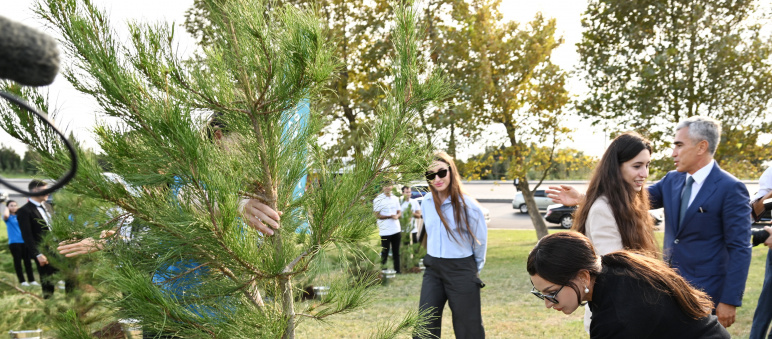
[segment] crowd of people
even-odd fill
[[[761,176],[759,192],[752,198],[744,184],[720,168],[714,157],[721,135],[721,123],[711,118],[696,116],[682,121],[676,125],[672,154],[675,168],[654,184],[647,186],[653,146],[646,138],[634,132],[621,133],[611,143],[599,161],[584,194],[569,186],[551,186],[548,195],[554,202],[577,207],[571,231],[552,234],[541,239],[531,251],[526,264],[533,288],[531,293],[544,301],[546,306],[570,314],[585,305],[585,329],[592,338],[662,338],[666,337],[729,338],[727,330],[736,320],[736,308],[741,306],[754,243],[772,246],[772,227],[752,232],[751,224],[771,206],[764,201],[772,198],[772,167]],[[400,218],[409,212],[409,242],[425,244],[426,252],[418,310],[430,317],[423,330],[439,338],[443,309],[447,303],[452,311],[453,329],[457,338],[485,338],[480,293],[485,285],[479,277],[485,263],[488,233],[480,204],[465,192],[458,169],[450,155],[438,151],[424,174],[430,191],[419,202],[411,197],[410,186],[401,187],[402,201],[396,196],[392,182],[385,182],[372,204],[382,245],[381,264],[385,267],[391,251],[395,272],[401,273],[400,258],[403,230]],[[51,211],[45,204],[47,196],[33,196],[21,207],[14,201],[8,201],[2,216],[8,226],[9,244],[19,282],[23,287],[36,283],[29,260],[36,262],[45,299],[53,296],[54,286],[49,278],[57,272],[46,256],[57,252],[39,245],[41,240],[50,229]],[[772,317],[772,253],[770,249],[764,283],[752,324],[751,338],[762,338],[767,335]],[[240,206],[246,224],[269,237],[277,227],[281,214],[255,199],[245,199]],[[73,256],[100,250],[104,244],[97,239],[85,239],[79,242],[62,243],[58,250],[61,255]],[[654,226],[648,210],[664,207],[665,216],[664,243],[661,249],[654,235]],[[32,193],[44,189],[46,182],[34,180],[28,185]],[[227,142],[220,127],[213,136],[217,143]]]
[[[722,125],[714,119],[697,116],[682,120],[676,127],[672,157],[677,168],[644,190],[652,148],[648,141],[634,133],[626,133],[617,137],[607,149],[595,171],[586,195],[569,186],[550,187],[549,198],[565,205],[580,205],[572,233],[551,235],[540,240],[529,255],[528,268],[534,288],[532,293],[545,301],[545,306],[570,313],[575,310],[571,295],[561,297],[562,286],[571,286],[579,303],[588,302],[585,325],[591,337],[668,337],[729,338],[726,328],[736,322],[736,308],[741,306],[751,259],[751,220],[761,214],[760,203],[772,197],[771,186],[762,178],[761,189],[752,201],[745,185],[720,167],[713,158],[720,139]],[[753,321],[751,339],[766,336],[770,319],[770,308],[766,299],[760,299]],[[663,251],[654,246],[652,222],[645,212],[651,208],[665,208],[665,225]],[[574,253],[565,252],[566,248],[575,248]],[[761,295],[768,298],[771,291]],[[577,286],[584,283],[583,291]]]

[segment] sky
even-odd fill
[[[506,19],[521,22],[529,22],[538,11],[548,18],[557,19],[558,33],[565,39],[565,43],[554,51],[553,61],[566,70],[574,70],[579,60],[575,45],[581,40],[580,16],[587,4],[587,0],[503,0],[500,8]],[[106,10],[114,28],[126,42],[126,21],[133,20],[155,22],[162,21],[166,22],[174,21],[177,26],[175,30],[178,45],[183,53],[194,51],[194,40],[179,25],[184,22],[184,11],[193,5],[193,0],[92,0],[96,5]],[[97,121],[106,118],[104,114],[100,114],[98,107],[93,99],[74,90],[60,74],[48,88],[51,106],[55,108],[57,125],[67,134],[71,132],[88,147],[98,149],[91,130]],[[600,156],[608,145],[607,134],[575,116],[568,121],[577,132],[572,133],[574,140],[565,143],[563,147],[572,147],[594,156]],[[0,14],[15,21],[50,32],[31,10],[32,0],[6,1]],[[479,153],[483,146],[501,145],[506,138],[502,127],[495,126],[489,138],[459,149],[459,158],[464,159],[473,154]],[[26,150],[26,146],[15,140],[0,129],[0,143],[11,147],[21,154]],[[569,82],[569,91],[575,94],[582,91],[582,86],[576,78]],[[62,57],[62,63],[68,63],[66,59]]]

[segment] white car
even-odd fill
[[[553,204],[552,200],[547,197],[545,190],[537,190],[533,192],[534,194],[534,199],[539,210],[546,210],[549,206]],[[520,213],[528,213],[528,209],[522,192],[517,192],[512,202],[512,208],[520,211]]]
[[[490,212],[489,209],[486,208],[482,206],[480,206],[481,209],[484,215],[484,217],[487,225],[488,224],[489,224],[491,220]]]

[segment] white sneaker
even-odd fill
[[[30,283],[29,283],[25,281],[26,282],[22,282],[21,285],[23,287],[29,287],[30,285]]]
[[[59,289],[65,289],[65,282],[61,280],[59,282],[58,280],[57,287]]]
[[[35,286],[40,286],[40,284],[36,281],[31,281],[33,282],[29,283],[30,285]]]

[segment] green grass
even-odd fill
[[[536,243],[535,231],[503,230],[490,230],[486,265],[481,274],[481,278],[487,285],[482,291],[482,309],[487,338],[588,338],[583,329],[583,310],[579,309],[571,316],[544,308],[544,302],[529,294],[531,287],[525,267],[525,261],[530,250]],[[371,304],[347,314],[333,316],[322,322],[301,318],[297,333],[297,338],[369,338],[378,326],[387,321],[398,321],[409,311],[417,309],[422,274],[404,274],[397,277],[393,283],[375,288],[376,296]],[[728,329],[733,338],[748,338],[752,317],[762,285],[765,267],[767,247],[755,247],[742,307],[738,308],[737,322]],[[6,249],[0,252],[0,266],[6,272],[0,272],[4,279],[13,279],[10,255]],[[442,334],[444,338],[454,338],[450,310],[447,306],[444,311]],[[0,317],[0,324],[8,321],[9,313]],[[658,233],[661,242],[663,233]]]
[[[482,313],[487,338],[584,338],[589,337],[583,330],[583,312],[581,308],[569,316],[544,308],[544,302],[530,295],[531,284],[525,266],[527,255],[536,242],[535,232],[518,230],[490,230],[486,265],[481,274],[481,278],[487,285],[482,291]],[[417,310],[422,274],[405,274],[397,277],[395,282],[387,286],[378,286],[376,292],[378,296],[372,304],[351,313],[332,317],[323,323],[306,320],[299,326],[297,338],[368,338],[379,324],[387,320],[395,321],[411,310]],[[728,329],[733,338],[748,338],[752,318],[763,281],[767,248],[760,246],[753,249],[753,257],[742,306],[737,310],[737,322]],[[445,306],[442,330],[443,338],[454,338],[449,307]],[[663,233],[659,234],[661,244]]]
[[[7,172],[0,172],[0,177],[4,178],[15,179],[23,179],[30,178],[30,179],[34,177],[35,176],[27,173]]]

